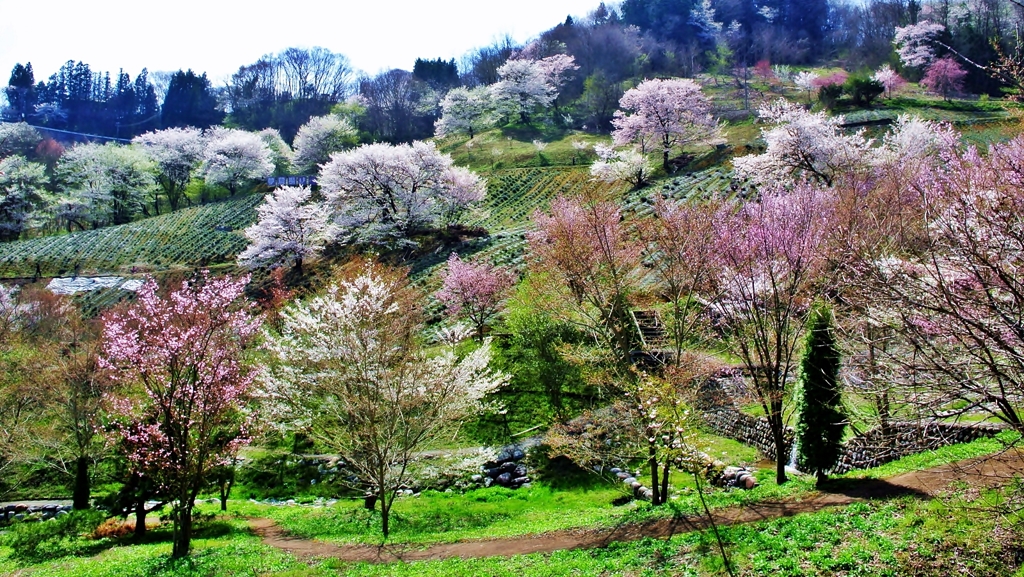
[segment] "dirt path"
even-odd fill
[[[582,528],[515,537],[429,545],[425,548],[404,544],[378,546],[368,545],[338,545],[291,536],[270,519],[253,519],[249,524],[264,543],[301,557],[375,562],[436,560],[454,557],[468,558],[554,552],[559,550],[603,547],[615,541],[632,541],[647,537],[664,538],[677,534],[709,528],[710,524],[705,516],[674,519],[662,519],[640,524],[625,524],[611,528]],[[817,492],[801,499],[758,503],[743,507],[732,507],[714,512],[715,522],[722,526],[787,517],[871,499],[878,499],[910,494],[925,497],[936,495],[957,479],[976,487],[991,487],[1004,484],[1024,470],[1024,460],[1018,452],[991,457],[980,458],[901,475],[884,480],[852,480],[834,488],[831,492]]]

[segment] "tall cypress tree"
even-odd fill
[[[832,324],[832,311],[826,304],[818,303],[812,309],[809,319],[804,353],[800,369],[801,395],[799,405],[799,422],[797,428],[798,462],[805,471],[815,473],[820,484],[826,477],[826,473],[836,465],[840,454],[841,442],[847,421],[841,410],[841,394],[838,378],[840,366],[840,356]]]

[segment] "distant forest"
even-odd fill
[[[895,28],[930,20],[944,28],[933,44],[967,62],[966,92],[1000,95],[1000,83],[982,69],[1000,60],[1011,65],[1022,61],[1014,32],[1024,19],[1024,6],[1015,0],[941,0],[930,3],[913,0],[627,0],[615,6],[601,4],[583,19],[568,18],[523,47],[507,37],[468,52],[460,61],[418,58],[411,70],[394,69],[370,76],[354,70],[345,56],[323,48],[304,49],[290,48],[240,67],[224,86],[213,86],[206,75],[191,71],[129,74],[93,71],[88,64],[71,60],[45,80],[38,80],[30,63],[15,65],[6,88],[7,106],[0,111],[3,121],[25,121],[37,126],[125,139],[159,128],[192,126],[202,128],[220,124],[251,130],[276,128],[289,143],[308,118],[339,110],[355,121],[363,140],[399,143],[432,136],[443,96],[452,88],[494,84],[499,66],[516,53],[538,59],[557,54],[572,55],[578,68],[559,94],[551,120],[574,128],[595,131],[607,130],[621,93],[644,78],[713,74],[743,81],[758,64],[809,66],[835,65],[849,71],[869,71],[887,62],[912,81],[921,71],[903,69],[893,47]]]

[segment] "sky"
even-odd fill
[[[416,58],[459,58],[473,48],[485,46],[507,33],[521,43],[565,20],[567,15],[584,16],[597,7],[601,0],[516,0],[502,3],[486,0],[286,0],[272,4],[263,1],[187,0],[156,2],[141,0],[52,0],[43,4],[6,0],[0,3],[0,84],[5,85],[14,64],[32,62],[36,80],[45,80],[68,60],[83,61],[95,72],[124,70],[134,78],[144,66],[151,72],[187,69],[207,73],[214,85],[222,85],[239,66],[253,63],[261,56],[288,48],[321,46],[347,56],[354,67],[371,74],[396,67],[411,70]]]

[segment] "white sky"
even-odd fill
[[[69,59],[87,63],[94,72],[125,70],[134,78],[144,66],[151,72],[185,69],[208,73],[215,86],[221,84],[242,65],[253,63],[263,54],[279,52],[285,48],[322,46],[347,56],[355,68],[371,73],[392,68],[411,70],[416,58],[459,58],[471,49],[487,45],[507,32],[520,43],[565,20],[567,15],[584,16],[599,5],[600,0],[515,0],[501,3],[487,0],[286,0],[272,4],[261,0],[171,0],[165,3],[146,0],[53,0],[41,3],[13,0],[1,0],[0,5],[0,85],[5,87],[14,64],[32,62],[36,80],[45,80]]]

